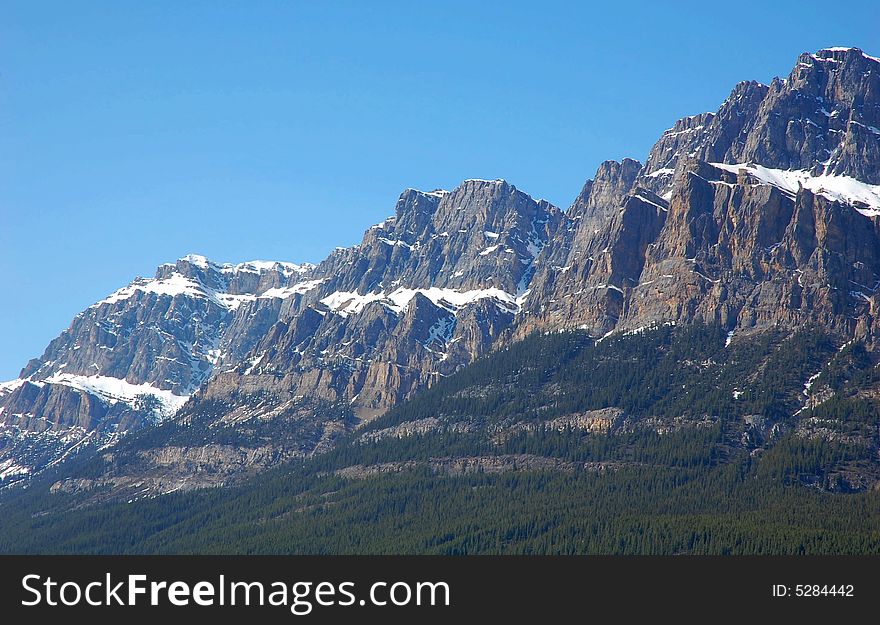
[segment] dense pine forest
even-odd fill
[[[862,344],[842,344],[813,327],[791,335],[775,332],[733,338],[717,325],[658,328],[596,341],[579,332],[536,335],[488,355],[365,426],[352,429],[333,450],[289,463],[228,487],[177,493],[133,501],[106,501],[99,486],[84,492],[49,491],[63,473],[95,478],[119,467],[100,455],[78,458],[0,496],[0,551],[8,553],[506,553],[743,554],[880,553],[880,494],[874,487],[878,479],[877,369]],[[168,439],[200,438],[200,417],[217,408],[206,402],[189,405],[186,426],[176,421],[125,439],[115,457],[137,459],[137,450],[159,447]],[[231,426],[225,436],[234,444],[238,431]]]

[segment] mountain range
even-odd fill
[[[336,249],[318,265],[265,261],[224,265],[193,254],[159,267],[153,278],[139,278],[88,308],[12,381],[0,384],[0,484],[17,496],[28,489],[98,507],[215,486],[233,488],[252,483],[272,467],[317,466],[349,479],[427,469],[434,475],[587,471],[609,475],[635,466],[671,464],[634,452],[634,437],[679,436],[686,447],[706,443],[712,466],[749,458],[818,454],[823,460],[799,468],[792,481],[825,492],[869,493],[880,488],[880,427],[877,372],[880,307],[880,61],[856,48],[830,48],[801,55],[787,78],[737,84],[718,110],[680,119],[658,139],[645,161],[605,161],[566,211],[531,197],[504,180],[466,180],[453,190],[404,190],[388,219],[367,229],[359,245]],[[627,452],[572,456],[534,442],[551,432],[591,441],[628,439]]]

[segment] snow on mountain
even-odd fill
[[[13,380],[4,382],[0,382],[0,398],[20,387],[26,381],[20,378]]]
[[[227,310],[234,311],[244,302],[252,301],[260,297],[274,297],[283,299],[291,295],[304,293],[318,286],[322,281],[308,280],[285,287],[272,287],[261,293],[230,293],[226,291],[227,285],[221,282],[221,289],[206,284],[198,277],[187,276],[177,270],[177,264],[168,263],[159,268],[172,268],[169,276],[153,278],[137,278],[131,284],[116,291],[91,307],[98,307],[104,304],[113,304],[131,297],[140,292],[169,296],[187,295],[193,297],[210,299]],[[216,263],[203,256],[191,254],[181,258],[177,263],[184,262],[207,271],[212,270],[227,278],[241,272],[259,274],[275,271],[286,278],[306,273],[315,267],[309,264],[298,264],[275,261],[250,261],[238,264]]]
[[[229,274],[240,272],[260,273],[272,270],[277,270],[287,275],[306,273],[315,267],[310,263],[299,264],[281,261],[267,260],[253,260],[240,263],[220,263],[213,261],[202,255],[196,254],[189,254],[178,260],[190,263],[202,269],[214,269]],[[164,266],[174,266],[173,262]]]
[[[313,269],[314,265],[310,264],[299,264],[277,261],[254,260],[236,264],[225,264],[221,265],[221,269],[226,273],[234,273],[244,271],[259,273],[272,270],[277,270],[286,275],[301,274],[305,273]]]
[[[379,302],[397,313],[401,313],[417,293],[425,296],[435,304],[452,311],[484,298],[493,298],[499,307],[510,312],[516,312],[519,308],[516,297],[502,290],[494,288],[459,291],[447,288],[410,289],[402,287],[387,293],[380,292],[362,295],[355,291],[351,292],[337,291],[320,300],[325,305],[334,312],[342,316],[359,313],[370,303]]]
[[[875,62],[880,63],[880,58],[871,56],[863,52],[861,49],[853,47],[831,47],[827,48],[824,48],[818,51],[817,55],[810,55],[819,60],[829,60],[822,57],[823,53],[832,52],[844,52],[855,51],[865,58]]]
[[[853,206],[861,214],[870,217],[880,216],[880,185],[871,185],[847,176],[827,175],[812,176],[809,171],[775,169],[753,164],[737,164],[711,163],[712,166],[735,174],[744,171],[764,184],[772,185],[794,196],[800,188],[805,188],[817,195],[821,195],[829,199]]]
[[[196,297],[208,297],[208,291],[199,283],[180,274],[175,273],[171,277],[164,279],[150,279],[140,278],[135,280],[131,284],[116,291],[106,298],[93,305],[98,307],[102,304],[112,304],[130,298],[139,291],[171,296],[182,295],[190,295]]]
[[[128,404],[132,404],[144,396],[151,396],[160,402],[162,415],[168,416],[177,411],[187,401],[188,396],[175,395],[170,391],[159,389],[149,384],[132,384],[122,379],[99,375],[87,376],[59,373],[45,380],[46,383],[63,385],[95,395],[110,403],[124,402]]]
[[[11,477],[26,475],[30,473],[30,468],[16,464],[13,459],[9,458],[4,460],[0,460],[0,483]]]
[[[327,279],[316,279],[314,280],[309,280],[297,283],[288,287],[278,288],[273,288],[269,289],[257,297],[261,298],[276,298],[285,299],[295,294],[304,294],[319,287]]]

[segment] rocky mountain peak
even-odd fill
[[[828,47],[820,50],[814,54],[804,53],[798,58],[798,63],[804,62],[803,57],[808,56],[817,59],[826,61],[831,60],[835,62],[846,64],[854,63],[863,68],[864,68],[866,63],[875,63],[880,64],[880,58],[874,57],[867,54],[857,47]]]
[[[814,175],[826,174],[852,177],[871,184],[880,183],[880,78],[880,62],[855,48],[829,48],[814,54],[802,54],[787,79],[774,81],[755,116],[741,149],[730,150],[723,162],[753,163],[777,169],[810,171]]]
[[[522,286],[535,258],[562,221],[562,211],[544,200],[537,201],[504,180],[473,180],[465,181],[453,190],[425,192],[409,188],[402,193],[395,207],[395,215],[367,230],[360,245],[335,252],[315,270],[316,274],[328,278],[321,291],[327,296],[335,292],[357,293],[363,296],[379,292],[390,292],[397,288],[421,289],[438,287],[464,290],[496,288],[515,295]]]
[[[0,463],[5,457],[27,458],[22,470],[44,465],[73,450],[107,443],[122,433],[171,416],[212,373],[220,361],[236,358],[250,348],[285,309],[322,282],[312,277],[314,266],[272,261],[251,261],[237,264],[213,262],[201,255],[189,255],[158,267],[153,278],[139,278],[76,315],[70,326],[49,344],[41,357],[30,360],[15,382],[0,385]],[[34,432],[50,432],[42,443],[33,448]]]
[[[586,220],[591,224],[605,222],[610,212],[614,210],[622,197],[632,189],[643,165],[638,161],[630,158],[625,158],[620,161],[608,160],[600,164],[592,180],[588,181],[581,193],[567,212],[569,218]]]
[[[754,81],[744,81],[737,84],[715,113],[703,113],[683,118],[677,121],[673,127],[663,133],[651,150],[645,166],[639,177],[638,185],[651,190],[664,198],[668,198],[679,163],[689,160],[723,161],[744,145],[749,129],[770,87]]]
[[[512,324],[542,248],[551,240],[563,218],[563,212],[544,200],[535,200],[504,180],[466,180],[451,191],[404,190],[396,203],[394,215],[368,229],[359,245],[335,251],[311,274],[323,282],[298,307],[279,317],[242,359],[251,365],[221,371],[203,389],[204,396],[236,404],[235,389],[259,384],[286,397],[309,397],[309,401],[343,405],[365,420],[439,377],[463,366],[490,348],[494,339]],[[250,413],[246,404],[235,409]]]
[[[210,290],[222,292],[232,295],[260,295],[270,289],[283,287],[306,278],[315,267],[310,264],[299,264],[277,261],[254,260],[235,264],[214,262],[203,256],[195,254],[189,254],[172,263],[166,263],[159,266],[156,271],[154,280],[159,282],[173,280],[176,276],[192,282]]]
[[[432,219],[443,197],[448,195],[449,191],[439,190],[431,192],[426,192],[414,189],[406,189],[401,195],[395,207],[395,216],[375,226],[369,230],[384,229],[385,224],[410,233],[413,237],[421,237],[425,235],[430,227]]]
[[[874,262],[876,223],[868,220],[880,216],[880,188],[876,184],[880,159],[876,118],[880,63],[856,49],[830,49],[802,56],[787,80],[775,79],[769,86],[751,80],[737,84],[717,112],[684,117],[662,134],[638,175],[620,175],[625,168],[606,162],[573,205],[569,220],[545,255],[520,319],[517,336],[542,327],[583,327],[594,333],[700,318],[730,326],[761,327],[771,323],[799,323],[813,315],[826,325],[854,331],[848,313],[862,314],[880,273]],[[860,250],[849,249],[835,234],[843,223]],[[849,284],[869,285],[856,296],[844,297]],[[822,276],[807,282],[808,271]]]
[[[769,86],[752,81],[740,82],[714,115],[706,113],[682,119],[664,133],[652,149],[638,184],[667,197],[672,187],[674,174],[680,162],[686,159],[731,164],[754,164],[774,169],[807,171],[816,176],[826,175],[847,176],[871,184],[880,184],[880,62],[857,48],[826,48],[814,54],[802,53],[787,79],[774,79]]]

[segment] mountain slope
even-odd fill
[[[395,216],[367,230],[360,246],[336,251],[315,269],[325,279],[317,290],[319,300],[293,317],[282,319],[253,350],[247,367],[217,375],[203,390],[203,397],[220,398],[239,388],[256,389],[346,403],[362,418],[370,418],[442,375],[448,374],[488,350],[494,338],[512,324],[530,277],[534,259],[553,234],[562,218],[561,211],[544,201],[536,201],[505,182],[469,180],[452,192],[439,191],[430,193],[407,190],[398,201]]]
[[[157,490],[221,483],[232,475],[326,448],[359,418],[366,419],[488,350],[496,337],[512,324],[536,257],[561,222],[561,211],[544,201],[535,201],[504,181],[469,180],[452,192],[406,190],[398,202],[395,216],[367,230],[360,246],[337,250],[318,267],[266,262],[221,265],[193,255],[159,268],[154,279],[139,279],[81,313],[69,329],[23,370],[21,379],[3,386],[6,478],[38,470],[73,451],[113,444],[120,434],[169,417],[195,392],[200,405],[212,405],[218,432],[228,425],[250,430],[254,436],[234,450],[209,437],[197,453],[172,444],[154,452],[154,470],[180,474],[176,480],[158,480]],[[177,414],[185,422],[192,410]]]
[[[825,49],[814,55],[804,53],[786,80],[775,79],[770,86],[748,81],[737,86],[717,112],[681,119],[656,142],[644,167],[635,173],[633,161],[603,166],[568,214],[560,242],[552,242],[534,283],[535,296],[528,299],[516,334],[521,337],[536,329],[583,327],[596,335],[670,322],[704,321],[721,323],[732,331],[755,331],[781,325],[793,328],[812,320],[847,335],[872,338],[877,324],[875,291],[880,281],[878,222],[880,211],[880,130],[880,61],[855,49]],[[581,214],[601,180],[603,189],[602,209],[588,210],[589,219]]]
[[[870,489],[878,483],[876,407],[859,409],[854,395],[880,384],[880,377],[857,343],[841,348],[813,327],[789,337],[784,331],[727,344],[723,327],[698,325],[664,328],[596,341],[583,332],[537,335],[486,356],[342,439],[332,451],[282,466],[230,488],[180,492],[126,504],[109,502],[104,463],[137,464],[147,436],[162,435],[183,441],[199,439],[207,422],[182,429],[172,421],[121,442],[113,459],[78,459],[79,490],[44,488],[55,477],[44,474],[34,488],[0,494],[4,518],[1,552],[188,553],[751,553],[880,553],[880,496]],[[808,407],[834,387],[843,404]],[[823,376],[809,376],[817,368],[827,371]],[[813,382],[804,395],[803,378]]]
[[[215,365],[247,348],[247,336],[228,334],[244,308],[250,318],[254,308],[277,310],[284,297],[313,288],[315,283],[307,278],[313,267],[261,261],[231,265],[217,265],[200,256],[189,256],[158,268],[154,278],[140,278],[80,313],[60,336],[51,342],[42,356],[29,362],[18,379],[0,386],[0,475],[4,481],[26,475],[83,448],[112,444],[120,434],[170,417],[211,374]]]

